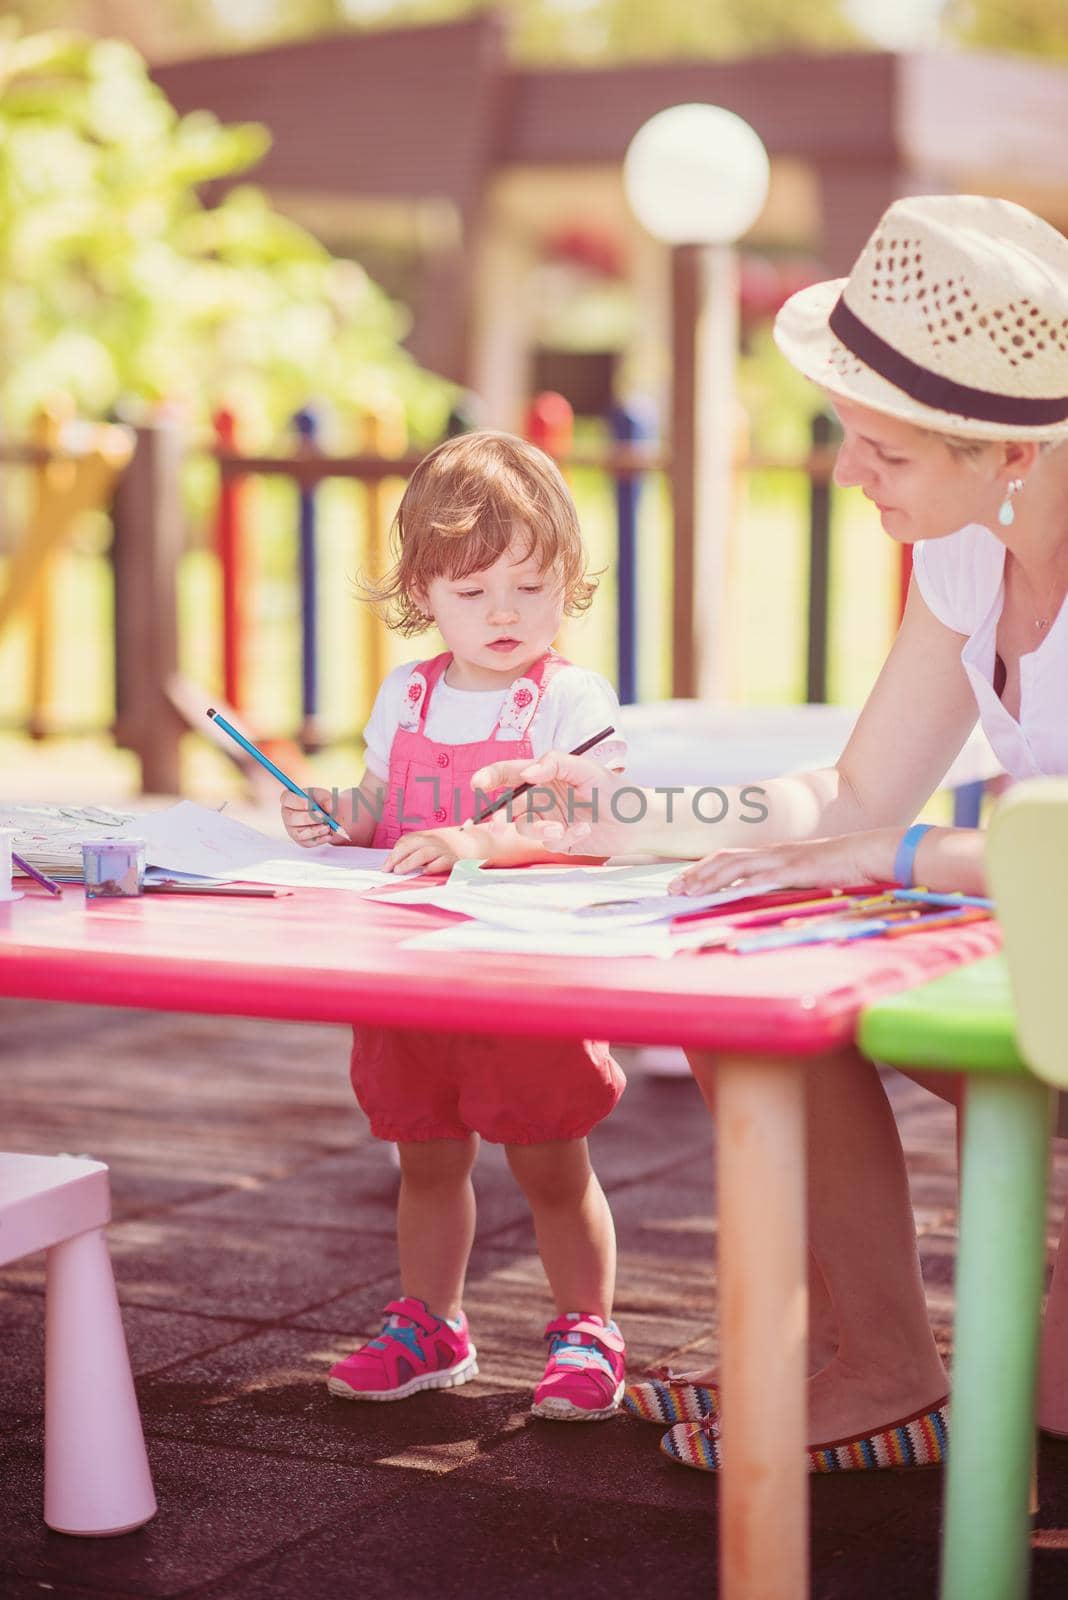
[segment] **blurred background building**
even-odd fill
[[[679,0],[519,0],[497,8],[448,0],[79,0],[15,0],[24,24],[75,26],[127,38],[152,61],[154,77],[180,112],[208,108],[224,122],[261,121],[273,141],[253,175],[276,204],[342,256],[353,256],[413,317],[406,345],[420,364],[479,393],[493,422],[518,427],[526,397],[545,387],[563,392],[579,414],[602,415],[611,397],[632,392],[664,398],[669,297],[666,252],[639,229],[625,204],[620,168],[627,142],[650,114],[675,103],[704,100],[736,111],[754,126],[773,158],[770,201],[743,246],[742,313],[746,331],[765,323],[784,297],[816,274],[844,273],[880,211],[898,193],[945,189],[1005,194],[1068,227],[1068,65],[1068,11],[1052,0],[822,0],[802,8],[771,0],[719,0],[696,8]]]

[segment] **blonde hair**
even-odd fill
[[[958,458],[973,462],[978,461],[987,449],[999,441],[970,439],[934,430],[923,429],[927,436],[937,439],[944,444],[951,454]],[[1047,454],[1058,448],[1063,441],[1054,437],[1037,441],[1039,454]]]
[[[379,584],[363,585],[365,597],[380,607],[388,626],[408,637],[420,634],[433,626],[413,594],[437,576],[458,580],[490,567],[515,545],[518,560],[536,558],[542,571],[558,573],[563,588],[565,613],[573,615],[586,611],[592,601],[597,581],[586,575],[586,558],[574,502],[558,467],[542,450],[504,431],[479,430],[444,442],[422,459],[409,480],[390,532],[395,563]]]

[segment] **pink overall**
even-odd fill
[[[351,1084],[377,1138],[399,1142],[464,1139],[473,1131],[494,1143],[527,1144],[582,1138],[615,1107],[626,1082],[606,1043],[439,1033],[429,1030],[388,1030],[356,1025],[351,1062]],[[531,759],[534,753],[527,733],[542,693],[556,669],[568,663],[551,650],[508,690],[498,725],[521,735],[505,742],[493,739],[458,745],[438,744],[425,735],[430,697],[452,659],[447,652],[416,668],[409,679],[405,712],[391,746],[388,794],[374,838],[375,847],[390,847],[403,833],[457,825],[475,813],[476,797],[469,783],[475,771],[501,758]]]

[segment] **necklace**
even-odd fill
[[[1061,605],[1054,606],[1054,599],[1062,585],[1062,580],[1057,578],[1049,589],[1040,609],[1036,602],[1036,592],[1029,577],[1017,563],[1026,585],[1031,603],[1031,609],[1034,614],[1034,627],[1037,632],[1046,631]]]

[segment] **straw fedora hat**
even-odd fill
[[[775,324],[776,343],[793,366],[833,395],[935,431],[973,439],[1068,438],[1068,240],[1040,218],[1011,201],[975,196],[919,196],[896,200],[884,214],[847,278],[816,284],[793,295],[781,308]]]

